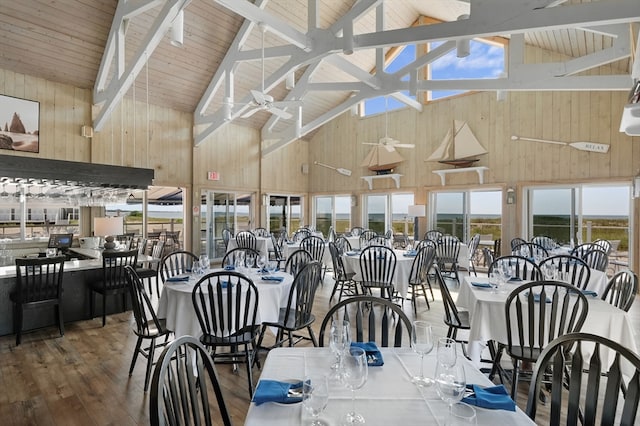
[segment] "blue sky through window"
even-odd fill
[[[455,49],[431,64],[431,80],[482,78],[498,78],[504,70],[504,47],[478,41],[470,40],[470,55],[465,58],[457,58]],[[384,69],[391,74],[414,60],[416,56],[416,50],[415,45],[407,45]],[[364,101],[365,116],[381,113],[385,111],[385,97],[376,97]],[[433,91],[430,99],[438,99],[462,93],[464,91]],[[387,110],[393,110],[405,107],[405,104],[389,96]],[[433,48],[439,46],[442,42],[432,43]],[[408,74],[402,78],[403,82],[408,80]],[[405,94],[409,96],[408,90]]]

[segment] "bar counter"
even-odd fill
[[[63,290],[63,315],[65,323],[90,319],[90,299],[92,292],[87,284],[101,279],[102,269],[101,250],[73,248],[68,251],[71,258],[75,252],[80,257],[91,258],[86,260],[74,260],[66,261],[64,265]],[[14,290],[16,285],[16,272],[15,265],[0,267],[0,335],[13,334],[13,304],[9,296]],[[24,328],[25,332],[33,328],[37,328],[56,324],[53,307],[35,309],[24,316]],[[122,297],[107,297],[107,313],[122,312]],[[100,295],[96,295],[95,317],[100,319],[102,312]],[[127,309],[131,308],[128,296],[127,298]],[[96,321],[97,326],[101,325]]]

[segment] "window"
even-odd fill
[[[429,229],[438,229],[447,234],[456,236],[462,241],[468,241],[474,234],[491,235],[493,240],[501,238],[502,190],[470,190],[455,192],[435,192],[431,194]]]
[[[378,194],[365,196],[365,215],[364,226],[380,234],[384,234],[387,230],[391,229],[394,233],[405,233],[408,235],[413,235],[413,225],[408,217],[408,206],[414,204],[414,193],[392,193],[390,194]]]
[[[346,196],[321,196],[315,197],[315,201],[314,222],[316,230],[320,231],[327,237],[331,226],[337,234],[344,233],[350,230],[351,226],[351,196]]]
[[[627,251],[630,246],[630,236],[631,188],[629,184],[614,184],[606,185],[585,184],[559,187],[534,187],[525,189],[527,205],[525,222],[526,238],[541,235],[548,236],[563,244],[576,244],[593,241],[597,239],[606,239],[613,242],[619,251]]]

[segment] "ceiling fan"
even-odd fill
[[[293,117],[293,115],[282,108],[302,106],[302,101],[297,100],[285,101],[275,101],[273,97],[265,93],[264,84],[265,84],[264,47],[264,42],[266,29],[266,25],[263,23],[259,23],[258,25],[262,33],[261,54],[261,70],[262,74],[261,83],[261,91],[254,90],[250,90],[253,100],[250,104],[251,108],[240,117],[247,118],[260,111],[266,111],[283,119],[289,119]]]
[[[363,144],[368,145],[381,145],[385,147],[389,152],[395,151],[395,148],[415,148],[415,144],[405,144],[398,141],[388,136],[388,101],[385,95],[385,136],[379,139],[379,143],[373,143],[363,142]]]

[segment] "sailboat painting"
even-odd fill
[[[454,120],[452,128],[448,130],[447,134],[439,146],[426,161],[436,161],[443,164],[452,165],[456,167],[468,167],[478,160],[475,156],[485,154],[488,152],[481,144],[475,136],[465,121]]]

